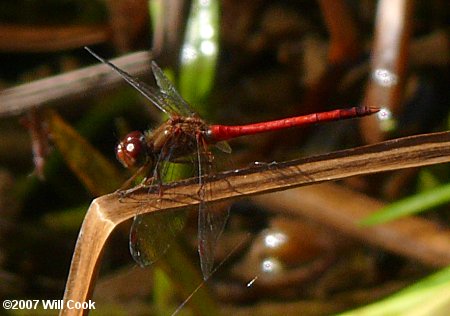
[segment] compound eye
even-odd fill
[[[144,136],[141,132],[137,131],[133,131],[126,135],[124,139],[117,145],[116,150],[116,157],[121,163],[124,167],[129,168],[135,165],[138,160],[143,156],[144,152]]]

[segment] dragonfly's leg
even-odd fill
[[[196,136],[197,140],[197,144],[198,158],[197,156],[199,167],[199,188],[197,194],[200,199],[204,198],[205,190],[205,184],[203,180],[203,175],[211,175],[212,171],[212,166],[214,158],[213,153],[209,150],[209,146],[203,134],[198,132]]]
[[[162,184],[159,185],[159,191],[158,189],[159,193],[158,191],[159,198],[162,198],[163,196],[163,192],[164,192]]]
[[[156,182],[158,185],[158,194],[160,198],[163,196],[163,187],[161,173],[159,169],[160,168],[157,168],[153,176],[153,180],[156,180]]]
[[[153,177],[147,177],[148,172],[151,165],[150,163],[145,163],[116,191],[119,192],[127,192],[133,189],[141,187],[147,185],[151,182]],[[141,175],[145,175],[144,179],[137,186],[133,186],[134,183],[138,177],[143,176]]]
[[[155,177],[151,176],[153,177],[145,177],[141,182],[139,185],[140,186],[148,186],[152,185],[155,179]]]
[[[134,192],[139,190],[140,189],[144,187],[148,187],[148,185],[141,183],[133,187],[126,189],[120,189],[116,190],[116,193],[119,194],[120,198],[125,198]]]

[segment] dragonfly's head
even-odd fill
[[[121,163],[124,167],[129,168],[135,165],[139,161],[143,160],[145,153],[145,139],[144,134],[138,131],[133,131],[126,135],[122,141],[117,145],[116,150],[116,157]]]

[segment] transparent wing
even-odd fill
[[[176,237],[184,227],[186,218],[186,213],[182,211],[174,211],[172,212],[155,212],[143,215],[136,215],[134,219],[130,233],[130,241],[129,245],[131,254],[135,261],[141,266],[149,266],[159,259],[170,247]],[[169,150],[169,154],[162,158],[161,155],[155,163],[155,170],[152,178],[155,184],[163,184],[165,179],[169,178],[173,172],[173,164],[169,162],[172,153]],[[151,200],[140,206],[141,207],[140,214],[145,208],[148,203],[157,204],[158,201]],[[161,199],[164,199],[164,192],[162,190]]]
[[[128,83],[137,90],[147,99],[154,104],[157,108],[171,117],[175,115],[181,115],[176,110],[176,109],[173,105],[174,102],[170,100],[165,93],[160,92],[158,89],[149,86],[145,84],[145,83],[125,72],[109,61],[99,56],[87,47],[84,47],[88,52],[101,62],[107,65],[113,69],[117,73]],[[169,80],[166,78],[167,82]]]
[[[215,147],[219,149],[221,151],[228,154],[232,152],[232,150],[229,144],[225,141],[220,141],[215,144]]]
[[[213,190],[210,183],[202,183],[202,176],[208,174],[212,174],[212,158],[211,154],[208,150],[207,143],[202,143],[200,139],[198,142],[198,159],[199,183],[200,186],[199,191],[200,204],[199,204],[198,227],[198,249],[201,268],[204,280],[208,279],[214,267],[214,260],[216,247],[220,236],[223,230],[229,215],[229,207],[224,208],[219,204],[212,204],[206,205],[205,200],[205,196],[212,194]]]
[[[202,202],[199,206],[199,214],[198,223],[199,227],[198,232],[198,249],[201,268],[204,280],[207,280],[213,271],[214,265],[215,252],[219,238],[223,230],[229,215],[229,208],[227,207],[223,208],[217,207],[219,205],[207,206]]]
[[[157,62],[152,61],[152,70],[158,86],[161,91],[161,96],[164,100],[164,102],[169,109],[169,112],[177,114],[183,116],[192,116],[196,115],[196,111],[191,108],[188,104],[181,96],[170,81],[156,63]]]
[[[135,216],[130,233],[130,252],[136,263],[142,267],[151,265],[157,261],[169,248],[175,237],[184,227],[186,217],[184,212],[178,212],[174,211],[169,214],[166,212],[156,212],[151,214]]]
[[[219,204],[208,205],[204,202],[205,198],[212,194],[214,189],[210,183],[203,183],[202,175],[212,174],[212,155],[209,151],[206,143],[201,140],[197,142],[197,153],[195,157],[195,163],[199,176],[199,185],[198,198],[200,199],[198,219],[198,250],[200,258],[200,266],[205,280],[209,277],[214,267],[215,250],[220,236],[227,220],[229,212],[228,208],[221,208]],[[147,266],[152,264],[156,261],[168,250],[176,235],[183,229],[186,217],[185,212],[175,211],[170,213],[164,212],[160,213],[156,212],[144,215],[137,215],[134,220],[130,234],[130,251],[135,261],[141,266]],[[156,162],[156,167],[153,176],[155,183],[163,183],[165,179],[169,179],[173,173],[178,172],[173,169],[173,163],[169,163],[170,157],[170,149],[169,156],[165,156]],[[161,199],[170,198],[165,196],[163,190]],[[158,201],[148,201],[148,203],[158,203]],[[142,211],[146,206],[142,205]]]

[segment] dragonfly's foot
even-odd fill
[[[139,186],[151,186],[153,183],[155,179],[155,177],[149,177],[151,178],[145,177],[141,182]]]
[[[163,186],[164,185],[160,184],[158,190],[158,194],[160,198],[163,196],[164,190]]]
[[[123,186],[114,192],[118,195],[119,195],[120,198],[125,198],[127,197],[134,192],[135,192],[143,188],[148,187],[148,184],[142,182],[142,183],[139,184],[133,187],[131,187]]]

